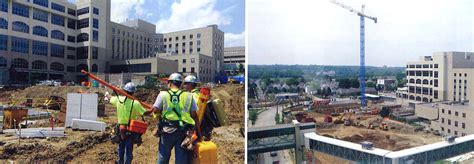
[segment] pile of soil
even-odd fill
[[[222,100],[224,103],[224,107],[226,111],[228,117],[231,122],[244,122],[245,110],[245,89],[244,85],[230,84],[226,85],[223,85],[217,86],[211,89],[211,94],[212,98]]]

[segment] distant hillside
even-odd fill
[[[296,77],[311,76],[317,76],[319,72],[319,76],[326,76],[320,73],[334,71],[335,74],[334,77],[358,77],[359,71],[359,66],[338,66],[316,65],[249,65],[248,68],[249,78],[261,78],[265,77],[280,78]],[[371,77],[384,76],[400,76],[405,73],[405,67],[382,67],[366,66],[366,74],[367,78]]]

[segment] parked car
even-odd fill
[[[270,152],[270,156],[273,157],[277,156],[278,155],[277,152]]]

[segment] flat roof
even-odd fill
[[[363,149],[361,145],[359,144],[354,143],[342,140],[332,138],[319,135],[318,135],[315,133],[304,133],[305,137],[311,139],[334,145],[362,152],[364,152],[381,156],[385,156],[387,154],[391,152],[391,151],[386,150],[377,148],[374,147],[374,148],[370,150],[367,149]]]
[[[380,96],[372,94],[367,94],[366,92],[365,96],[367,97],[374,98],[379,98]]]

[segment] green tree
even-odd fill
[[[255,121],[257,120],[258,116],[258,109],[251,109],[249,113],[249,120],[251,121],[252,125],[255,125]]]
[[[274,117],[276,124],[280,124],[281,122],[280,116],[277,112],[275,115],[275,119]]]

